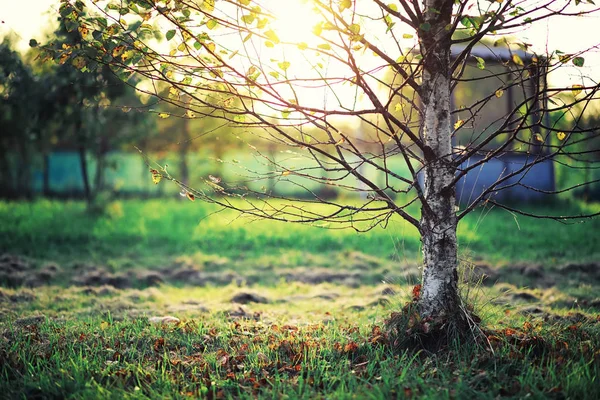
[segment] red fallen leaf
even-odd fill
[[[413,394],[412,389],[408,387],[404,387],[404,394],[406,398],[411,398]]]
[[[301,371],[302,367],[299,363],[298,365],[297,365],[294,367],[296,371],[299,371],[297,372]]]
[[[503,331],[506,336],[513,336],[518,333],[517,332],[516,330],[509,328],[507,328]]]
[[[413,287],[412,292],[413,300],[415,301],[419,300],[421,292],[421,284],[418,284]]]
[[[158,352],[165,344],[165,339],[163,338],[159,338],[157,339],[156,339],[153,346],[154,350],[154,351]]]
[[[532,330],[533,327],[531,323],[527,321],[523,324],[523,329],[524,331],[528,331]]]
[[[286,330],[294,331],[298,331],[298,327],[296,326],[289,325],[285,325],[281,327],[281,329]]]
[[[353,352],[357,350],[358,349],[358,345],[353,341],[350,342],[344,346],[344,352],[347,353]]]

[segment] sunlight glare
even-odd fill
[[[272,24],[276,33],[282,41],[296,43],[305,42],[309,42],[317,38],[312,33],[313,27],[321,20],[320,16],[310,0],[288,0],[284,1],[278,0],[270,0],[266,2],[268,9],[276,19]]]

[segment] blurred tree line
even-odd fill
[[[51,155],[53,151],[64,151],[78,154],[82,193],[69,193],[69,195],[83,195],[91,204],[99,194],[109,189],[105,180],[107,169],[118,167],[107,157],[110,152],[118,150],[135,151],[134,145],[160,159],[169,153],[177,154],[176,171],[183,181],[188,182],[190,173],[188,154],[201,148],[210,152],[219,161],[228,148],[236,146],[235,136],[222,120],[215,118],[186,115],[186,111],[168,103],[159,103],[151,96],[140,96],[136,89],[140,79],[133,75],[126,83],[113,74],[107,66],[95,68],[92,73],[86,66],[75,61],[53,63],[39,58],[35,39],[30,41],[31,50],[23,55],[13,49],[11,38],[5,38],[0,44],[0,198],[32,198],[34,194],[34,169],[42,171],[42,191],[43,196],[64,195],[53,191],[50,183]],[[81,32],[61,24],[50,40],[58,46],[75,46],[81,39]],[[213,163],[215,167],[212,173],[219,174],[222,163]],[[90,156],[95,162],[93,172],[89,165]],[[156,115],[170,115],[167,120]],[[160,91],[168,91],[167,87],[158,87]]]

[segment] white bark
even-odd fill
[[[458,309],[457,270],[457,239],[456,235],[457,221],[455,210],[455,189],[451,185],[456,169],[452,162],[451,151],[452,124],[450,112],[450,38],[446,27],[450,22],[452,1],[444,0],[425,0],[425,9],[433,9],[441,12],[425,12],[425,21],[430,24],[430,29],[421,33],[421,45],[424,52],[424,70],[421,97],[424,108],[424,117],[421,134],[425,143],[424,192],[426,202],[423,206],[420,224],[424,262],[424,270],[419,304],[421,316],[434,318],[450,316]]]

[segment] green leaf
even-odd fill
[[[331,46],[329,44],[325,43],[323,44],[321,44],[317,45],[317,48],[324,50],[331,50]]]
[[[419,28],[423,31],[426,32],[428,32],[431,28],[431,24],[427,22],[420,24]]]
[[[573,58],[572,62],[575,66],[579,67],[583,67],[585,60],[583,57],[577,57]]]
[[[243,22],[247,24],[251,24],[253,23],[255,19],[255,15],[251,14],[247,14],[249,15],[243,15],[241,18]]]
[[[485,68],[485,60],[483,58],[475,56],[475,57],[477,61],[477,68],[481,70],[484,70]]]
[[[211,19],[206,23],[206,27],[211,30],[215,29],[218,25],[218,21],[215,19]]]
[[[175,36],[176,32],[175,30],[168,30],[165,36],[167,41],[170,41]]]
[[[405,39],[409,39],[413,38],[413,35],[411,34],[406,34],[406,33],[401,36]]]

